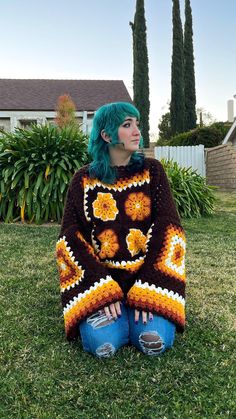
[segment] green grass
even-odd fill
[[[58,226],[1,225],[0,304],[1,327],[0,344],[1,349],[0,372],[0,418],[38,418],[42,419],[65,418],[140,418],[144,419],[163,418],[236,418],[235,357],[235,285],[236,273],[235,262],[236,240],[236,196],[218,193],[217,211],[214,217],[183,221],[188,241],[187,264],[188,283],[187,290],[187,326],[184,335],[178,335],[173,349],[156,358],[147,357],[130,347],[123,348],[111,359],[99,360],[82,351],[80,342],[68,344],[64,336],[62,313],[60,301],[57,270],[54,257]]]

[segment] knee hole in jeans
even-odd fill
[[[99,311],[95,313],[87,318],[87,324],[89,324],[94,328],[92,329],[97,329],[103,327],[104,327],[115,322],[114,318],[110,318],[109,320],[105,314],[105,313]]]
[[[113,345],[109,343],[104,343],[96,349],[96,355],[99,357],[110,357],[114,355],[115,351],[115,349]]]
[[[139,342],[143,352],[148,355],[155,355],[159,354],[164,351],[165,347],[165,345],[162,338],[160,337],[156,331],[149,331],[145,332],[142,332],[139,337]]]

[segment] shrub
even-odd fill
[[[58,98],[57,106],[56,110],[57,114],[55,121],[58,126],[62,128],[65,127],[70,127],[78,125],[76,121],[76,109],[75,105],[70,96],[71,95],[63,95]]]
[[[192,131],[187,132],[183,133],[182,133],[175,136],[170,139],[167,143],[167,145],[176,146],[190,145],[186,142],[190,141],[190,139],[192,135]],[[191,145],[195,145],[196,144],[191,144]]]
[[[219,131],[221,132],[221,136],[222,140],[222,142],[232,125],[232,123],[226,122],[222,122],[218,121],[220,122],[215,122],[209,127],[214,128],[215,128]]]
[[[220,144],[224,137],[221,130],[214,126],[207,127],[199,127],[191,131],[179,134],[173,137],[168,141],[167,145],[176,146],[191,146],[202,144],[207,148],[214,147]]]
[[[6,222],[13,222],[19,220],[40,223],[50,221],[60,221],[62,216],[66,192],[69,183],[75,171],[88,162],[87,145],[87,137],[77,128],[73,127],[61,129],[53,125],[38,126],[34,125],[30,130],[17,129],[14,133],[4,133],[1,139],[0,156],[0,218]]]
[[[214,187],[208,186],[204,177],[203,177],[191,168],[181,168],[177,163],[170,160],[161,160],[167,174],[179,214],[182,217],[190,218],[213,214],[214,209],[215,197],[213,193]]]
[[[169,140],[165,140],[165,139],[158,138],[155,143],[156,146],[168,146],[169,144]]]

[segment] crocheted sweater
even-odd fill
[[[148,158],[144,159],[144,167],[135,174],[130,174],[128,166],[117,167],[117,179],[114,184],[105,184],[98,180],[89,177],[88,166],[81,168],[74,176],[69,187],[60,234],[57,244],[57,259],[60,277],[60,285],[66,335],[69,340],[78,337],[78,323],[99,309],[114,302],[123,300],[130,307],[155,313],[175,323],[178,332],[183,332],[185,323],[185,235],[174,203],[165,171],[158,160]]]

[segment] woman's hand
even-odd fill
[[[118,302],[110,304],[109,306],[105,306],[104,309],[105,314],[110,321],[112,318],[116,319],[121,316],[121,312],[120,301],[118,301]],[[150,322],[151,321],[153,320],[153,315],[151,312],[147,313],[146,311],[142,311],[142,318],[143,324],[146,324],[147,323],[147,319],[148,317]],[[140,314],[140,311],[136,309],[135,310],[135,319],[134,317],[135,323],[138,323]]]
[[[148,313],[146,311],[142,311],[142,318],[143,324],[146,324],[147,322]],[[134,319],[136,324],[137,324],[139,320],[140,312],[139,310],[135,309],[135,317]],[[152,321],[153,319],[153,315],[150,311],[149,313],[149,321]]]
[[[117,317],[120,317],[121,315],[120,301],[118,301],[118,302],[110,304],[109,306],[104,307],[104,311],[108,319],[111,320],[112,318],[117,319]]]

